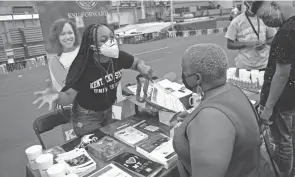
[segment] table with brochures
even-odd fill
[[[170,113],[162,110],[158,110],[158,114],[156,115],[145,112],[140,112],[133,116],[128,117],[110,124],[100,129],[95,132],[95,136],[100,139],[101,139],[107,135],[112,138],[116,140],[118,139],[115,132],[119,132],[129,127],[133,127],[134,125],[144,121],[148,124],[158,128],[159,133],[165,135],[170,138],[173,137],[173,128],[172,123],[175,118],[174,113]],[[112,163],[114,159],[105,161],[98,157],[96,152],[91,149],[92,146],[88,146],[87,152],[90,156],[96,163],[97,167],[95,171],[85,176],[98,177],[98,175],[90,175],[94,173]],[[167,169],[161,170],[156,177],[179,177],[179,173],[177,168],[176,163],[171,163]],[[179,85],[175,85],[174,94],[178,93],[182,95],[176,95],[186,108],[190,105],[187,104],[190,96],[190,94],[185,91],[180,92],[178,87],[180,87]],[[254,91],[249,91],[243,90],[248,97],[251,101],[253,105],[257,106],[259,103],[260,92],[256,90]],[[141,157],[146,158],[141,154],[136,151],[136,147],[133,147],[129,144],[121,140],[120,142],[124,148],[124,152],[129,152]],[[82,139],[76,139],[61,146],[66,152],[70,151],[80,143]],[[32,170],[28,164],[26,170],[26,177],[40,177],[40,174],[38,170]],[[129,96],[128,99],[130,101],[134,104],[142,108],[146,108],[146,104],[138,102],[135,96]],[[148,141],[152,138],[156,137],[155,132],[151,131],[142,131],[148,135]],[[172,87],[170,82],[165,85],[169,86],[163,86],[164,88],[168,87]],[[168,121],[162,119],[164,118]],[[132,177],[133,175],[129,173]],[[161,83],[164,85],[165,83]],[[133,139],[133,135],[131,139]]]
[[[155,117],[145,113],[140,113],[134,116],[131,116],[122,120],[117,121],[104,127],[97,131],[96,131],[95,135],[99,134],[103,134],[96,137],[101,136],[101,138],[106,135],[109,135],[110,137],[114,137],[114,133],[129,126],[130,126],[135,123],[138,122],[146,121],[147,123],[155,126],[158,127],[161,132],[162,133],[168,136],[169,136],[170,127],[159,122],[158,117]],[[161,170],[160,174],[159,172],[157,176],[158,177],[179,177],[179,173],[176,164],[169,167],[171,168]],[[93,155],[88,149],[89,154],[97,164],[97,169],[93,172],[85,176],[89,176],[105,166],[112,162],[112,160],[106,162]],[[73,149],[76,145],[80,143],[80,139],[76,139],[72,141],[61,146],[65,151],[69,151]],[[29,165],[27,165],[26,170],[26,177],[40,177],[40,174],[38,170],[32,170]],[[140,154],[134,148],[123,143],[122,144],[126,152],[130,152],[134,154],[142,157],[145,157]],[[151,134],[145,132],[150,138],[152,134]],[[133,175],[131,174],[131,176],[135,176]]]

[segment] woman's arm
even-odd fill
[[[136,58],[132,55],[124,51],[120,51],[119,54],[119,64],[120,68],[129,69],[131,69],[137,71],[142,74],[148,76],[148,75],[152,75],[152,70],[150,66],[146,65],[144,61]]]
[[[67,106],[73,103],[76,96],[78,92],[75,90],[71,88],[70,89],[64,92],[59,92],[58,94],[58,98],[56,102],[56,103],[62,106]]]
[[[150,67],[146,65],[144,61],[137,58],[134,58],[134,60],[132,64],[131,69],[136,71],[141,72],[144,68],[148,67]]]
[[[229,118],[225,114],[218,110],[213,108],[204,108],[197,116],[189,125],[187,131],[189,142],[191,159],[192,177],[224,177],[227,171],[229,164],[231,160],[235,139],[236,132],[235,128]]]

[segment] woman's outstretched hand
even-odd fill
[[[49,87],[48,88],[42,91],[35,92],[34,95],[38,96],[38,98],[32,103],[34,104],[38,104],[40,102],[42,103],[39,105],[39,109],[45,105],[47,102],[49,106],[49,110],[52,110],[54,106],[55,106],[57,101],[59,97],[59,92],[56,91]]]

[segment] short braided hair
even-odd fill
[[[185,52],[182,61],[183,69],[186,69],[191,74],[198,73],[203,76],[203,81],[210,84],[214,84],[215,82],[220,80],[224,78],[226,78],[227,62],[227,56],[223,49],[219,46],[215,44],[208,43],[206,44],[198,44],[190,46]]]

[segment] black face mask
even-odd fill
[[[282,25],[282,21],[278,18],[274,18],[271,16],[265,16],[267,17],[263,17],[262,19],[266,26],[274,28],[280,27]]]
[[[186,79],[184,74],[182,72],[181,78],[182,76],[182,81],[186,88],[192,91],[193,91],[193,88],[192,88],[187,84]]]

